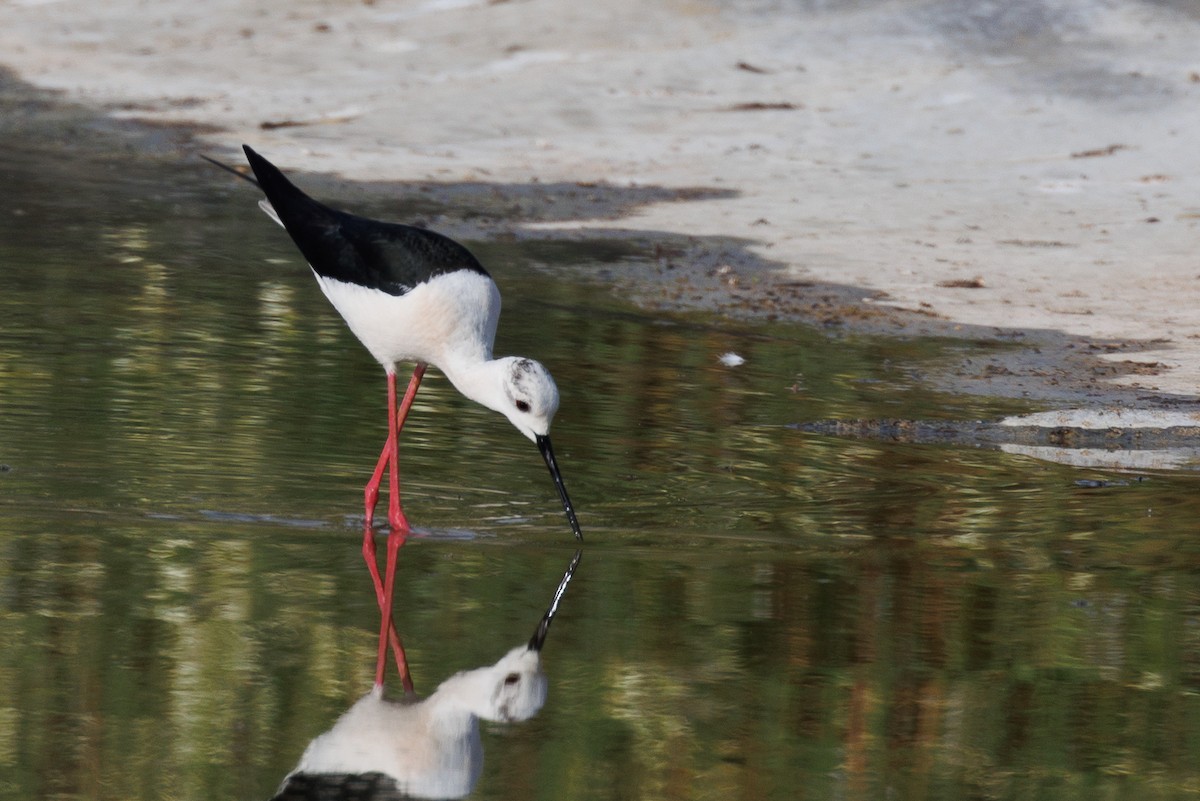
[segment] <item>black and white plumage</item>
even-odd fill
[[[389,635],[407,687],[409,681],[392,625],[391,604],[396,555],[409,526],[400,504],[398,472],[398,439],[427,365],[438,367],[463,395],[505,416],[518,430],[536,444],[550,472],[574,535],[581,540],[581,530],[554,456],[548,429],[559,405],[559,394],[551,374],[536,360],[513,356],[494,358],[492,352],[501,306],[499,290],[489,274],[464,246],[440,234],[412,226],[378,221],[336,210],[309,197],[252,148],[243,145],[254,179],[212,159],[208,160],[258,185],[266,196],[259,206],[288,232],[310,266],[322,290],[358,338],[385,369],[388,391],[388,437],[364,494],[365,524],[363,550],[377,593],[382,613],[376,683],[382,686]],[[380,578],[371,526],[384,470],[389,473],[389,532],[385,579]],[[398,403],[395,372],[402,361],[416,364],[403,400]]]
[[[341,796],[309,792],[319,780],[337,780],[339,788],[366,785],[373,798],[464,798],[474,789],[483,768],[483,751],[479,731],[479,720],[512,723],[531,719],[545,704],[548,681],[542,669],[541,653],[558,606],[581,561],[582,552],[576,551],[559,583],[552,600],[528,643],[512,649],[494,665],[459,672],[447,679],[428,698],[407,697],[402,701],[387,701],[377,685],[341,716],[331,729],[312,740],[295,768],[285,779],[275,800]]]
[[[311,267],[321,288],[355,334],[390,375],[401,361],[435,365],[467,397],[505,415],[519,431],[537,444],[549,468],[574,534],[582,535],[553,454],[548,429],[560,402],[557,388],[548,370],[536,360],[515,356],[493,358],[492,351],[501,305],[499,290],[489,274],[467,248],[440,234],[412,226],[382,222],[335,210],[307,196],[262,156],[246,145],[244,151],[267,200],[259,205],[288,232]]]
[[[464,271],[489,279],[489,275],[467,248],[445,236],[419,227],[373,220],[333,209],[309,197],[299,190],[273,165],[251,148],[244,148],[260,187],[268,199],[263,209],[286,229],[319,278],[357,285],[393,296],[402,296],[438,276]]]

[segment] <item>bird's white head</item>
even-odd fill
[[[572,529],[577,539],[582,539],[582,533],[555,459],[549,435],[549,428],[559,404],[559,396],[556,384],[548,371],[540,362],[524,357],[504,357],[480,364],[474,369],[460,373],[454,369],[442,368],[463,394],[489,408],[504,414],[516,428],[537,445],[550,472]]]
[[[499,364],[498,375],[501,390],[499,411],[507,417],[514,426],[533,442],[539,437],[548,435],[550,426],[559,405],[559,395],[557,387],[550,373],[540,362],[524,357],[506,357],[496,360]]]
[[[457,674],[444,682],[438,691],[453,697],[476,717],[495,722],[514,722],[527,720],[535,715],[545,703],[547,692],[547,679],[541,668],[540,653],[527,645],[512,649],[494,665]]]

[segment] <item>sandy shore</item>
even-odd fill
[[[1188,2],[1011,0],[733,2],[386,0],[270,3],[109,0],[13,0],[0,4],[0,61],[24,80],[121,117],[204,126],[203,140],[218,155],[248,141],[283,166],[362,179],[670,187],[620,216],[541,223],[541,228],[584,235],[594,229],[664,232],[683,242],[636,278],[645,303],[687,302],[663,290],[662,275],[676,268],[715,305],[864,325],[1015,338],[1057,349],[1027,375],[1068,380],[1087,368],[1096,398],[1106,389],[1195,397],[1200,391],[1200,146],[1200,12]],[[1073,356],[1110,360],[1099,372]]]

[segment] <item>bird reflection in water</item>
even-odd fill
[[[378,801],[405,798],[447,799],[464,797],[472,791],[482,771],[483,754],[478,721],[517,722],[532,718],[546,702],[547,680],[541,669],[540,653],[559,603],[581,559],[581,551],[576,551],[531,639],[525,644],[512,649],[493,665],[459,672],[444,681],[431,696],[421,699],[412,694],[399,701],[386,700],[378,684],[339,718],[332,728],[311,741],[295,770],[287,777],[273,801],[360,799]]]

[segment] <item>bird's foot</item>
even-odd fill
[[[402,510],[398,508],[389,509],[388,521],[390,528],[396,531],[405,533],[406,534],[412,532],[408,521]]]

